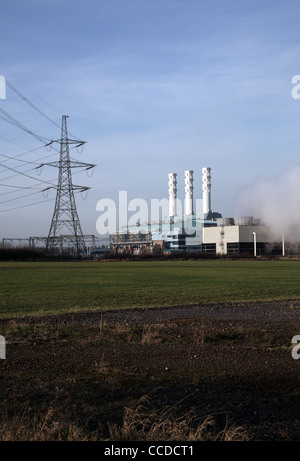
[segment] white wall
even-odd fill
[[[227,243],[254,242],[254,237],[253,232],[257,233],[256,234],[256,243],[271,243],[272,239],[269,232],[267,226],[217,226],[213,227],[203,227],[203,236],[202,236],[204,244],[216,244],[216,254],[226,254],[227,250]]]

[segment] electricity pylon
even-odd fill
[[[84,253],[86,253],[86,247],[84,237],[76,207],[74,192],[78,191],[82,192],[91,189],[87,187],[74,185],[72,182],[72,168],[92,169],[95,165],[75,161],[70,159],[69,145],[73,144],[77,147],[82,146],[85,142],[68,138],[67,123],[67,115],[62,115],[61,139],[53,141],[49,144],[56,142],[60,144],[60,157],[59,161],[42,164],[37,168],[47,165],[59,168],[58,181],[58,185],[54,187],[57,190],[54,210],[49,232],[46,243],[46,252],[50,254],[61,253],[67,247],[78,259]]]

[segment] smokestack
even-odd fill
[[[192,215],[193,213],[193,171],[191,170],[186,170],[185,173],[185,215]]]
[[[202,168],[202,181],[203,201],[203,214],[206,214],[211,213],[211,168],[205,167],[206,168]]]
[[[176,202],[177,200],[177,174],[175,173],[169,173],[168,176],[169,196],[169,215],[170,217],[178,215],[177,214]]]

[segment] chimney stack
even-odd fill
[[[169,173],[168,177],[169,195],[169,215],[170,217],[178,215],[177,214],[176,202],[177,200],[177,174],[175,173]]]
[[[191,170],[186,170],[185,173],[185,215],[192,215],[193,213],[193,171]]]
[[[205,167],[206,168],[202,168],[202,181],[203,201],[203,214],[206,215],[212,211],[211,208],[211,168]]]

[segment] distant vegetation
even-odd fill
[[[4,248],[0,249],[0,261],[29,261],[33,260],[35,261],[45,257],[45,252],[23,247],[17,248],[11,248],[7,247],[9,248]]]
[[[82,260],[126,261],[145,261],[192,260],[225,260],[223,259],[231,260],[246,259],[250,260],[254,259],[254,254],[247,252],[239,253],[235,253],[227,255],[217,255],[213,253],[197,251],[191,251],[177,250],[172,252],[158,253],[150,253],[146,252],[138,254],[134,254],[130,252],[114,252],[109,250],[100,254],[92,253],[87,256],[82,256]],[[44,248],[16,247],[9,247],[0,249],[0,261],[24,261],[33,262],[41,261],[45,262],[50,261],[73,261],[77,259],[73,255],[66,252],[55,255],[51,255],[47,254]],[[271,252],[257,258],[262,260],[279,259],[284,259],[278,254],[273,254]],[[293,254],[286,257],[286,259],[300,259],[300,255],[298,256]]]

